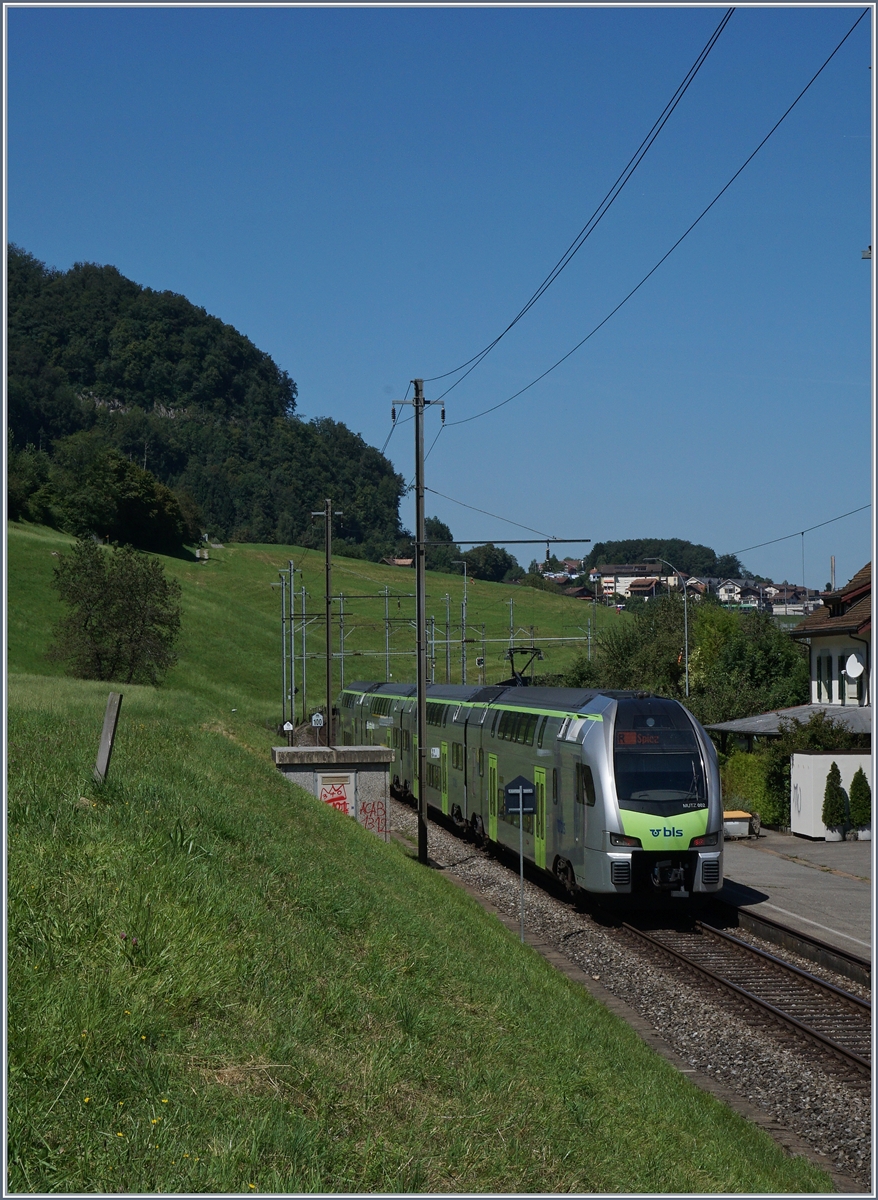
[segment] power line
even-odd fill
[[[387,448],[387,444],[393,436],[393,430],[399,425],[404,425],[406,421],[411,421],[410,416],[403,416],[402,421],[391,421],[390,432],[385,439],[380,451],[382,455]],[[409,388],[405,389],[405,394],[403,397],[403,404],[409,399],[409,390],[411,383],[409,379]]]
[[[542,537],[552,539],[552,535],[545,534],[544,532],[521,524],[509,519],[465,503],[425,486],[425,490],[461,506],[515,526],[522,529],[539,534]]]
[[[730,7],[648,133],[577,236],[515,317],[497,337],[469,360],[442,374],[424,381],[430,382],[445,378],[469,367],[461,377],[441,394],[440,399],[466,378],[542,296],[569,263],[603,218],[644,158],[697,74],[734,12],[734,7]]]
[[[537,384],[579,349],[613,317],[639,290],[696,227],[749,164],[810,88],[870,10],[865,8],[853,25],[791,104],[749,156],[707,206],[655,265],[625,297],[612,309],[610,313],[570,350],[533,380],[508,398],[472,416],[447,423],[451,425],[459,425],[480,418],[504,406]]]
[[[841,515],[802,530],[758,544],[733,552],[735,556],[742,554],[754,549],[770,545],[799,536],[803,536],[806,533],[843,519],[849,516],[867,509],[871,508],[871,502],[851,511]]]

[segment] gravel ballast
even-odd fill
[[[681,966],[666,965],[617,930],[608,927],[525,878],[525,928],[556,948],[588,975],[646,1019],[686,1062],[747,1100],[807,1143],[820,1160],[868,1188],[871,1181],[871,1099],[868,1084],[841,1080],[806,1049],[800,1050],[771,1027],[753,1025],[730,998],[697,981]],[[510,918],[519,916],[519,875],[490,854],[431,822],[429,829],[429,853],[435,864],[479,892]],[[393,801],[390,827],[408,839],[417,840],[417,816],[413,809]],[[820,968],[814,972],[856,993],[864,990]]]

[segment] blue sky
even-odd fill
[[[244,332],[297,380],[300,414],[340,419],[380,448],[390,429],[390,404],[414,377],[435,377],[471,357],[503,329],[572,241],[633,153],[721,19],[724,8],[341,9],[255,8],[36,8],[8,8],[7,237],[49,264],[66,270],[75,260],[111,263],[140,284],[178,292]],[[443,431],[427,462],[428,487],[545,533],[592,538],[682,537],[728,553],[817,524],[871,501],[872,264],[860,258],[872,238],[872,19],[870,13],[768,143],[693,233],[614,318],[548,378],[492,415]],[[691,87],[620,197],[554,286],[446,401],[449,424],[496,404],[535,378],[589,332],[652,267],[741,165],[848,30],[862,8],[738,8]],[[805,536],[808,585],[824,587],[833,553],[842,583],[871,557],[868,510]],[[462,538],[528,535],[431,493],[426,506]],[[800,538],[741,555],[748,568],[780,580],[802,578]],[[386,450],[399,471],[413,477],[411,423],[398,427]],[[439,427],[435,409],[428,413],[428,446]],[[540,548],[510,547],[526,563]],[[428,399],[453,379],[426,385]],[[401,516],[413,525],[410,497]]]

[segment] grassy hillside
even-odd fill
[[[9,1185],[10,1191],[281,1192],[329,1191],[756,1192],[829,1190],[829,1178],[802,1160],[794,1160],[647,1050],[632,1032],[518,941],[452,884],[281,779],[266,753],[271,706],[274,601],[266,578],[276,569],[277,551],[230,548],[212,575],[182,564],[188,631],[185,657],[165,688],[126,687],[110,780],[99,789],[90,780],[108,686],[54,676],[41,657],[54,607],[47,586],[58,537],[43,530],[10,530],[10,600],[8,925]]]
[[[319,551],[269,545],[238,544],[211,550],[209,561],[163,557],[167,571],[179,579],[183,588],[183,636],[178,667],[169,675],[165,688],[200,695],[226,714],[236,707],[238,719],[277,725],[281,714],[280,599],[278,571],[295,561],[297,590],[305,581],[307,612],[318,617],[307,632],[307,708],[324,703],[324,557]],[[531,626],[547,657],[536,669],[556,673],[567,667],[582,644],[550,640],[582,636],[590,616],[600,625],[629,619],[626,614],[534,589],[469,580],[467,587],[469,636],[480,639],[467,647],[469,683],[479,680],[475,660],[481,652],[480,627],[484,622],[488,639],[486,675],[488,683],[509,676],[509,666],[503,655],[509,641],[511,599],[517,645],[529,642]],[[345,679],[385,678],[384,586],[389,587],[392,624],[390,669],[395,679],[414,681],[414,571],[340,557],[333,559],[333,591],[345,594]],[[72,539],[49,528],[23,523],[8,524],[9,591],[9,670],[61,674],[61,666],[50,667],[43,658],[62,607],[51,585],[54,554],[63,553]],[[463,577],[430,572],[427,577],[427,614],[436,618],[437,637],[444,637],[446,606],[444,596],[449,594],[452,629],[452,682],[460,682],[460,617]],[[436,680],[445,681],[445,646],[437,651]],[[338,662],[334,674],[336,690],[341,682]],[[340,633],[335,623],[334,646],[337,653]]]

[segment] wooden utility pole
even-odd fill
[[[418,823],[418,842],[419,862],[425,866],[428,862],[426,774],[426,691],[427,681],[426,656],[425,576],[424,456],[424,437],[423,433],[424,405],[423,379],[414,380],[415,397],[414,402],[416,461],[416,611],[417,633],[417,735]]]
[[[424,408],[438,401],[426,401],[424,397],[423,379],[414,379],[414,400],[398,402],[413,405],[415,433],[416,567],[416,633],[417,655],[417,747],[415,761],[415,778],[417,785],[418,817],[418,861],[425,866],[428,862],[426,776],[426,711],[427,655],[425,573],[424,461]],[[391,419],[396,420],[394,406]],[[444,405],[441,414],[444,420]]]

